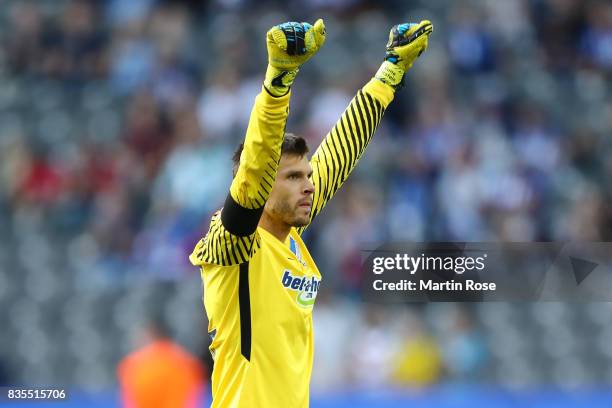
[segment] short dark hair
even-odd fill
[[[309,148],[306,141],[303,137],[290,133],[285,133],[284,140],[281,149],[281,155],[293,155],[297,156],[301,158],[309,152]],[[240,142],[240,144],[235,151],[232,157],[233,165],[233,176],[235,176],[237,172],[239,167],[241,154],[243,150],[244,144]]]

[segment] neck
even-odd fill
[[[270,233],[283,243],[289,234],[291,227],[290,225],[279,221],[272,218],[264,211],[261,217],[258,225]]]

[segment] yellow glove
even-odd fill
[[[389,34],[389,40],[386,47],[385,60],[374,77],[396,89],[403,85],[403,79],[406,71],[410,69],[417,58],[427,49],[429,36],[433,30],[433,26],[429,20],[424,20],[417,24],[407,23],[397,25],[392,28]]]
[[[264,85],[268,91],[275,96],[281,96],[287,93],[295,78],[300,66],[316,53],[325,42],[325,27],[322,19],[318,19],[314,25],[307,23],[288,22],[275,26],[268,31],[267,35],[268,65]]]

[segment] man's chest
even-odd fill
[[[285,311],[289,314],[293,313],[310,314],[321,286],[321,275],[304,244],[290,237],[288,245],[277,241],[269,242],[263,238],[261,247],[257,254],[251,259],[249,271],[249,282],[252,293],[252,301],[260,302],[262,307],[271,313],[281,313]]]

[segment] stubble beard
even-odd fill
[[[302,227],[308,225],[310,216],[310,211],[303,217],[297,214],[302,208],[298,205],[292,208],[287,202],[281,202],[274,208],[274,212],[278,214],[279,218],[286,224],[297,228]]]

